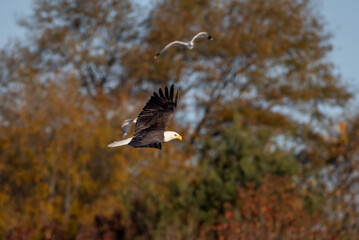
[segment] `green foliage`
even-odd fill
[[[247,130],[242,126],[238,119],[234,119],[234,124],[232,128],[226,128],[219,131],[218,135],[208,139],[200,151],[205,155],[201,159],[203,167],[211,168],[218,173],[220,178],[234,183],[235,184],[242,183],[249,181],[253,181],[259,183],[262,177],[265,173],[278,174],[282,175],[287,174],[294,174],[297,164],[290,153],[286,153],[280,149],[279,144],[270,139],[271,134],[265,133],[268,137],[264,139],[260,139],[251,132]],[[266,130],[263,128],[258,130],[257,135],[262,135]]]
[[[209,138],[204,142],[199,151],[201,155],[198,163],[199,169],[197,177],[191,180],[186,184],[177,185],[177,182],[171,182],[169,186],[172,200],[169,201],[174,204],[174,208],[186,213],[192,208],[197,209],[198,217],[199,221],[205,221],[213,219],[219,212],[223,212],[223,205],[228,202],[233,202],[237,193],[237,188],[248,182],[255,182],[259,185],[266,174],[291,175],[295,173],[297,168],[297,164],[291,155],[279,149],[269,149],[265,147],[265,143],[258,139],[242,127],[238,118],[235,118],[233,128],[225,128],[219,131],[215,137]]]

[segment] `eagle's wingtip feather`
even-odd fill
[[[170,90],[170,99],[173,103],[174,93],[174,84],[172,84]]]
[[[170,100],[168,88],[169,87],[165,86],[165,95],[166,99]]]

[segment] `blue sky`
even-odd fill
[[[0,0],[0,47],[2,48],[11,40],[16,38],[20,38],[25,36],[25,30],[21,27],[17,25],[16,20],[20,17],[22,17],[30,14],[32,10],[31,5],[32,0],[16,0],[12,1],[6,0]]]
[[[330,55],[330,59],[335,63],[337,72],[341,74],[344,82],[359,91],[359,78],[357,74],[359,67],[359,32],[358,28],[359,20],[359,0],[344,0],[340,1],[336,0],[321,0],[320,10],[328,24],[326,29],[334,35],[331,41],[334,47],[333,51]]]
[[[358,28],[359,20],[359,0],[344,0],[340,1],[336,0],[318,0],[319,10],[327,22],[327,30],[333,34],[331,41],[334,47],[333,51],[329,56],[336,66],[336,72],[341,74],[345,84],[350,86],[354,90],[359,90],[359,78],[356,73],[359,69],[359,32]],[[32,10],[31,5],[32,0],[16,0],[12,1],[0,0],[0,48],[5,47],[8,42],[18,38],[23,39],[25,36],[25,30],[20,27],[16,24],[16,19],[30,14]]]

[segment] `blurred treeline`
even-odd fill
[[[330,36],[315,0],[157,0],[141,1],[119,0],[34,0],[33,14],[22,19],[20,23],[28,30],[24,40],[7,44],[0,54],[0,239],[356,239],[359,234],[358,210],[359,118],[355,113],[333,118],[333,112],[346,112],[352,93],[341,81],[327,55],[331,51]],[[172,83],[181,91],[175,117],[169,122],[169,129],[178,131],[184,138],[184,142],[174,141],[165,144],[162,151],[127,147],[108,149],[107,144],[121,137],[120,127],[124,119],[136,117],[153,91]],[[207,31],[214,37],[213,41],[199,40],[194,50],[171,49],[155,61],[154,54],[170,41],[178,39],[189,40],[197,31]]]

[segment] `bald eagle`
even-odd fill
[[[171,118],[177,104],[178,94],[178,90],[174,100],[174,85],[172,85],[169,91],[166,85],[164,93],[160,87],[158,95],[155,91],[150,99],[146,104],[142,111],[137,118],[134,136],[120,141],[116,141],[108,145],[108,147],[114,147],[126,145],[129,145],[136,148],[153,148],[162,149],[162,143],[170,141],[176,139],[182,140],[182,137],[177,133],[173,131],[165,131],[166,124]]]

